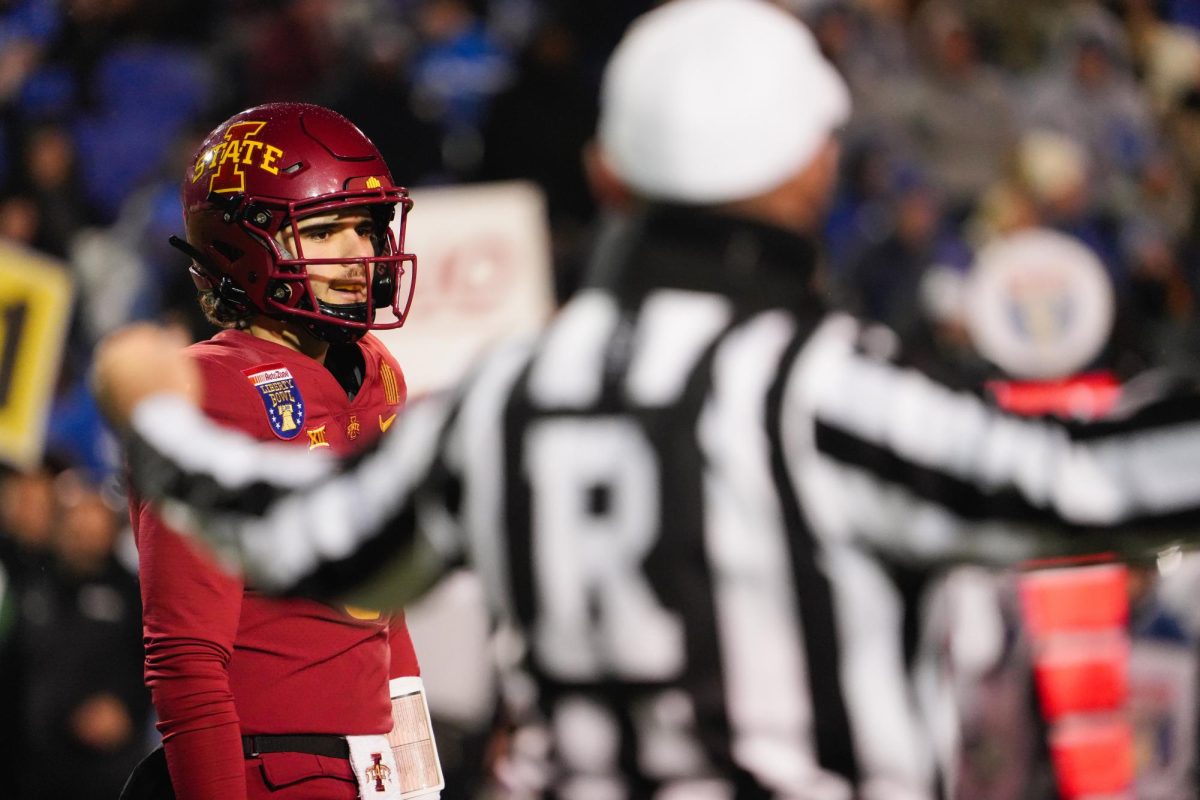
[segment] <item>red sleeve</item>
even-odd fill
[[[404,613],[400,611],[392,615],[389,622],[390,665],[388,674],[389,680],[397,677],[420,676],[420,669],[416,654],[407,627]]]
[[[138,508],[137,531],[146,659],[146,681],[151,691],[173,783],[179,800],[200,800],[217,797],[241,800],[246,796],[244,764],[240,740],[240,729],[227,670],[238,628],[243,588],[240,581],[218,571],[143,504]]]
[[[239,721],[227,671],[239,626],[244,584],[216,568],[184,538],[166,526],[146,503],[132,507],[139,554],[139,574],[143,604],[143,627],[146,655],[146,682],[151,692],[173,785],[179,800],[246,800],[245,769]],[[247,393],[236,384],[246,385],[239,375],[194,352],[206,380],[206,412],[221,421],[246,428]],[[235,418],[240,406],[242,420]]]
[[[403,407],[407,399],[407,387],[403,372],[397,360],[382,342],[373,335],[369,334],[359,341],[367,357],[377,359],[379,380],[383,387],[383,401]],[[390,665],[388,679],[420,675],[420,668],[406,623],[403,611],[397,611],[391,616],[389,624]]]
[[[420,676],[420,670],[414,647],[406,623],[403,611],[397,611],[392,615],[389,625],[390,662],[389,679],[410,676]],[[400,408],[407,403],[407,388],[404,374],[397,360],[382,342],[372,335],[368,335],[361,340],[365,348],[374,353],[379,362],[380,379],[387,387],[389,383],[395,395],[386,399],[394,399]],[[384,376],[390,370],[390,375]]]

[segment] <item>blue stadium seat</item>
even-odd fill
[[[139,43],[115,49],[99,62],[94,75],[94,95],[97,101],[97,111],[76,121],[74,132],[80,156],[80,173],[87,199],[102,213],[115,216],[122,201],[145,179],[156,172],[181,130],[203,112],[212,87],[211,68],[197,52],[174,46]]]

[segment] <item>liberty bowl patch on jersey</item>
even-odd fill
[[[305,418],[305,405],[299,390],[291,373],[282,363],[255,366],[243,372],[262,398],[269,423],[274,433],[281,439],[290,440],[296,437],[302,431]]]

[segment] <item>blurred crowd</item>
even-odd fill
[[[655,4],[649,0],[255,0],[0,0],[0,237],[60,259],[76,286],[73,320],[50,421],[46,466],[32,473],[8,472],[0,485],[0,656],[4,708],[1,753],[23,755],[26,771],[101,784],[101,762],[114,776],[95,796],[105,798],[152,738],[148,699],[142,688],[138,594],[123,537],[118,455],[86,391],[91,351],[101,336],[132,319],[176,320],[199,338],[212,333],[198,313],[185,261],[166,241],[182,227],[177,183],[203,132],[241,108],[266,101],[301,100],[328,105],[354,121],[378,144],[400,184],[419,186],[525,179],[545,191],[560,300],[578,286],[596,219],[619,210],[619,199],[589,189],[587,151],[604,61],[630,19]],[[1090,367],[1125,377],[1152,366],[1192,367],[1198,354],[1195,301],[1200,287],[1200,1],[1180,0],[786,0],[782,4],[805,20],[854,93],[855,112],[843,135],[845,169],[827,230],[828,294],[832,300],[892,326],[920,351],[983,380],[997,371],[973,351],[965,332],[962,286],[981,247],[999,236],[1026,228],[1052,228],[1080,240],[1100,259],[1115,291],[1116,320],[1108,346]]]
[[[1200,130],[1200,55],[1196,3],[1123,0],[1114,3],[966,0],[950,3],[931,0],[908,10],[889,3],[814,2],[806,13],[825,51],[846,75],[856,96],[856,113],[844,137],[849,154],[840,203],[830,224],[831,264],[843,301],[905,333],[930,333],[953,350],[962,313],[954,290],[981,247],[998,236],[1033,227],[1051,228],[1083,241],[1102,261],[1117,297],[1117,324],[1103,365],[1125,376],[1151,365],[1187,363],[1196,287],[1197,209],[1197,134]]]
[[[152,737],[150,702],[142,680],[141,609],[134,557],[119,538],[124,522],[110,498],[77,469],[53,458],[41,470],[6,475],[0,485],[0,664],[0,767],[5,774],[6,798],[116,797],[127,775],[148,750]]]

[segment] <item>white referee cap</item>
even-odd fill
[[[749,198],[777,187],[808,164],[828,137],[849,115],[851,99],[843,79],[820,53],[809,30],[791,14],[763,0],[672,0],[634,21],[609,60],[603,79],[598,137],[600,148],[611,170],[632,189],[648,198],[706,205]]]

